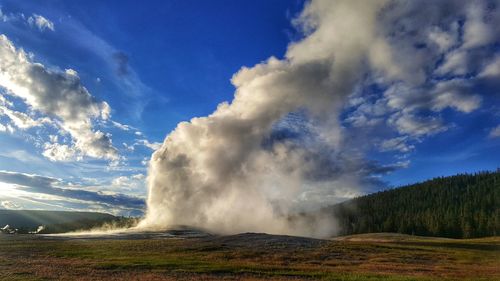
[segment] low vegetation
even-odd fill
[[[397,235],[375,234],[345,237],[334,240],[320,240],[260,234],[241,234],[232,236],[212,236],[201,238],[181,239],[173,238],[151,239],[73,239],[48,238],[32,235],[5,235],[0,237],[0,280],[200,280],[423,280],[500,280],[500,238],[469,239],[465,240],[425,238]]]

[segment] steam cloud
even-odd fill
[[[302,219],[294,214],[341,198],[359,194],[369,174],[369,163],[352,147],[351,140],[338,119],[347,103],[349,95],[357,91],[368,77],[390,89],[393,85],[415,89],[428,88],[435,90],[419,108],[402,109],[391,105],[403,103],[415,97],[393,90],[382,99],[392,119],[387,123],[403,134],[402,139],[421,135],[406,124],[419,124],[418,130],[429,128],[426,134],[439,131],[437,118],[418,118],[417,111],[426,107],[437,112],[445,108],[473,110],[479,106],[480,99],[463,91],[447,90],[445,94],[439,91],[438,82],[429,84],[427,67],[431,61],[441,59],[453,44],[450,26],[457,20],[446,13],[465,14],[470,7],[459,1],[428,1],[424,3],[378,1],[339,1],[321,0],[308,3],[301,15],[293,22],[306,34],[301,41],[291,43],[283,59],[272,57],[250,68],[243,67],[231,78],[236,90],[233,101],[221,103],[211,115],[180,123],[166,138],[162,146],[153,155],[150,162],[148,178],[149,197],[146,218],[139,224],[139,228],[162,229],[172,225],[192,225],[223,233],[257,231],[322,237],[335,233],[334,221],[326,214]],[[402,43],[413,44],[419,40],[428,42],[427,54],[418,53]],[[423,30],[404,40],[415,26]],[[407,15],[429,8],[430,13],[423,11],[415,17]],[[460,89],[460,79],[455,82]],[[404,23],[406,31],[400,28]]]

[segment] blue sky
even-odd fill
[[[289,45],[310,36],[294,23],[306,4],[302,1],[150,1],[2,1],[0,27],[3,61],[9,56],[15,66],[6,63],[0,70],[0,106],[0,200],[4,208],[96,210],[128,215],[138,215],[145,208],[147,163],[151,155],[180,122],[211,114],[221,102],[233,100],[235,88],[230,79],[243,67],[252,67],[273,56],[281,60],[290,55]],[[339,122],[344,140],[349,139],[352,146],[341,148],[381,171],[366,173],[368,182],[378,182],[356,190],[355,195],[444,175],[498,169],[500,152],[500,79],[499,33],[486,29],[495,25],[498,13],[496,1],[480,1],[479,7],[471,7],[450,15],[441,26],[428,27],[425,41],[413,43],[415,57],[402,56],[409,64],[424,63],[423,82],[380,82],[380,77],[367,73],[344,99],[342,109],[332,113]],[[294,122],[299,124],[309,117],[297,114],[298,118],[285,117],[285,135],[293,134]],[[426,49],[438,49],[428,61],[424,58]],[[415,21],[405,25],[419,24],[419,15],[415,15]],[[407,47],[398,41],[393,46]],[[16,75],[29,77],[18,81]],[[19,87],[28,89],[29,94],[21,91]],[[394,40],[406,40],[403,35]]]

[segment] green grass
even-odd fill
[[[222,243],[217,240],[187,239],[116,240],[50,240],[34,239],[28,236],[0,236],[0,253],[5,253],[0,256],[0,280],[106,280],[111,276],[122,276],[119,274],[130,274],[139,278],[144,275],[166,278],[196,280],[199,276],[215,280],[220,278],[243,277],[250,280],[269,279],[281,280],[294,279],[339,280],[500,280],[500,239],[494,238],[463,240],[418,238],[385,242],[351,241],[330,241],[311,247],[300,247],[293,245],[273,245],[263,248],[252,245],[238,246]]]

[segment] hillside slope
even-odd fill
[[[84,227],[84,226],[113,221],[118,218],[110,214],[91,212],[54,211],[30,210],[0,210],[0,228],[6,225],[22,230],[31,231],[36,230],[41,225],[51,228],[51,232],[63,232],[68,228]]]
[[[360,197],[334,206],[332,210],[336,216],[341,229],[339,235],[379,232],[392,232],[428,236],[436,236],[456,238],[466,238],[492,236],[500,235],[500,171],[495,172],[483,172],[475,174],[462,174],[454,176],[437,178],[420,183],[401,187]]]

